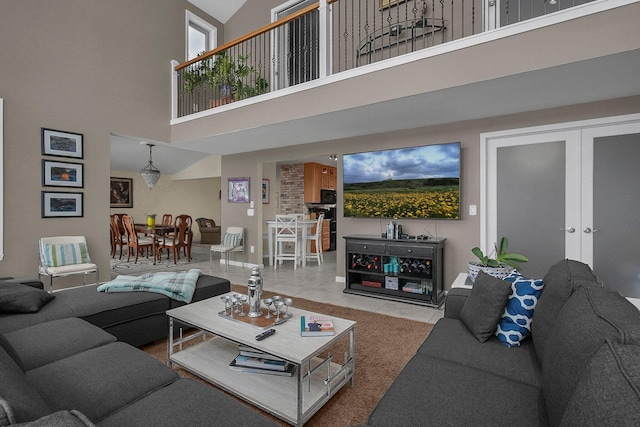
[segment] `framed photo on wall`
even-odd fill
[[[83,158],[83,134],[55,130],[51,129],[41,128],[42,150],[42,154],[45,155],[64,157]]]
[[[110,208],[133,208],[133,203],[132,195],[133,191],[133,178],[123,178],[111,177],[110,182]]]
[[[75,193],[53,192],[42,191],[42,211],[41,216],[42,218],[65,217],[83,217],[83,193],[79,192]]]
[[[248,203],[250,195],[249,192],[249,177],[244,177],[240,178],[228,178],[228,203]]]
[[[270,180],[268,179],[262,179],[262,203],[265,204],[269,204],[270,202]]]
[[[83,188],[83,164],[77,163],[52,161],[42,159],[42,166],[43,186],[74,187],[79,188]]]

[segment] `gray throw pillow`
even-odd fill
[[[462,321],[476,339],[482,343],[486,342],[496,331],[498,324],[506,306],[511,290],[511,283],[493,277],[481,271],[480,271],[472,288],[470,294],[461,311],[460,317]]]
[[[20,284],[10,283],[2,283],[0,286],[0,312],[10,312],[21,313],[36,312],[44,305],[52,300],[55,296],[43,290],[38,289]]]

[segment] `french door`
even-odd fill
[[[633,115],[541,127],[482,134],[482,213],[481,242],[485,250],[502,236],[509,236],[511,251],[527,255],[531,261],[521,268],[525,274],[541,277],[553,263],[563,258],[575,259],[590,265],[596,274],[612,287],[628,297],[640,298],[640,228],[637,224],[640,207],[640,197],[636,196],[640,182],[640,115]]]

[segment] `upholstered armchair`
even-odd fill
[[[221,244],[221,226],[217,226],[214,220],[209,218],[196,218],[201,236],[200,244]]]

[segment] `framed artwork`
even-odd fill
[[[249,203],[249,177],[244,177],[242,178],[228,178],[228,203]]]
[[[79,192],[75,193],[53,192],[42,191],[42,211],[41,216],[42,218],[63,217],[83,217],[83,193]]]
[[[59,162],[47,160],[42,160],[42,166],[43,186],[74,187],[79,188],[83,188],[83,164],[67,162]]]
[[[133,203],[132,195],[133,191],[133,178],[123,178],[111,177],[110,182],[110,208],[133,208]]]
[[[83,134],[41,128],[42,150],[42,154],[45,155],[64,157],[83,158]]]
[[[268,179],[262,179],[262,203],[265,204],[269,204],[270,202],[270,180]]]
[[[382,10],[390,7],[395,6],[406,1],[407,0],[379,0],[379,9]]]

